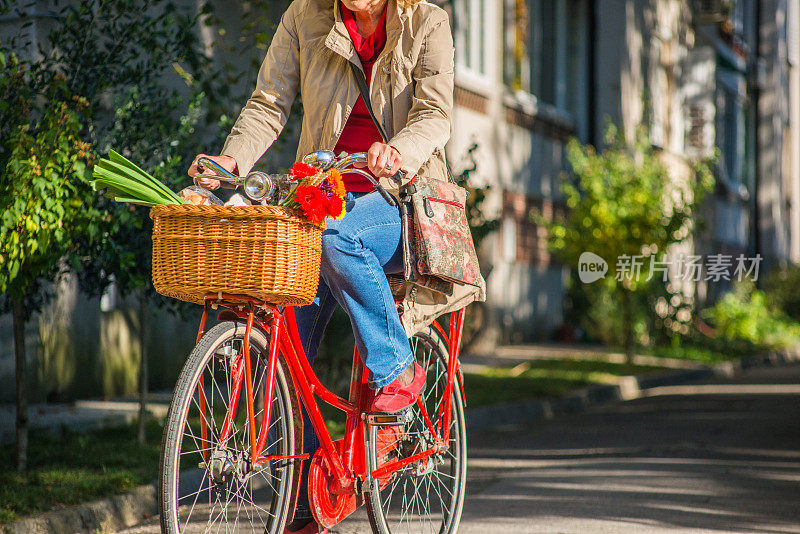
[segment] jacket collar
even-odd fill
[[[340,0],[332,0],[333,16],[333,25],[325,40],[325,45],[330,49],[356,65],[361,66],[360,60],[342,19]],[[385,46],[379,57],[394,49],[396,46],[403,29],[402,13],[399,8],[396,0],[387,0],[386,27],[387,38]]]

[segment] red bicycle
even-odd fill
[[[216,294],[207,296],[195,346],[179,377],[166,421],[159,475],[159,505],[162,533],[241,531],[281,534],[296,504],[302,461],[311,461],[308,490],[313,513],[320,527],[333,527],[364,503],[374,533],[423,532],[456,533],[464,502],[467,458],[463,390],[458,359],[465,309],[450,313],[447,330],[437,321],[409,339],[416,361],[428,372],[425,391],[414,405],[399,414],[369,413],[374,394],[367,384],[368,374],[355,347],[348,398],[335,395],[320,382],[304,354],[294,318],[294,310],[236,295]],[[334,441],[318,404],[318,399],[346,413],[345,436]],[[322,446],[312,457],[303,453],[301,399]],[[208,314],[221,306],[220,323],[206,331]]]

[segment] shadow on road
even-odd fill
[[[800,366],[753,370],[736,380],[711,382],[707,388],[661,388],[656,396],[516,428],[474,435],[470,447],[473,484],[464,516],[465,526],[490,518],[499,531],[507,531],[502,525],[516,525],[515,532],[647,532],[702,529],[730,532],[800,532],[800,396],[796,395],[800,380]]]

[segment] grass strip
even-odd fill
[[[59,435],[31,431],[29,449],[29,470],[23,474],[13,469],[14,445],[0,447],[0,524],[15,521],[26,515],[93,500],[128,491],[155,480],[157,476],[162,428],[157,421],[149,420],[147,426],[147,440],[144,446],[136,445],[136,425],[129,425],[85,432],[80,432],[64,427]]]
[[[615,384],[620,376],[637,375],[671,371],[666,367],[608,362],[593,360],[555,359],[530,360],[530,368],[516,376],[512,376],[512,368],[489,368],[480,372],[464,373],[464,384],[468,407],[473,407],[507,403],[542,398],[555,398],[563,396],[576,389],[593,385],[602,385]]]

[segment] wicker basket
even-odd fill
[[[163,295],[190,302],[203,304],[206,294],[220,292],[247,296],[277,305],[305,305],[312,301],[316,293],[319,277],[322,227],[297,216],[291,209],[274,206],[257,206],[235,207],[180,205],[160,205],[152,208],[150,214],[154,222],[152,275],[155,289]]]

